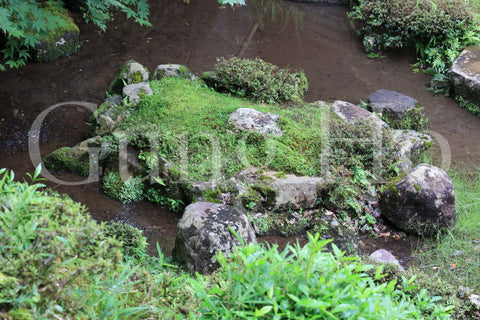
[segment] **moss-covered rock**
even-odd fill
[[[79,33],[79,29],[72,19],[68,14],[68,11],[52,1],[47,1],[43,5],[47,11],[54,15],[59,16],[66,21],[65,25],[49,30],[48,35],[41,39],[39,43],[34,46],[33,58],[37,61],[51,61],[61,57],[65,57],[73,55],[80,46]]]
[[[73,156],[71,150],[73,148],[67,147],[62,147],[52,153],[46,157],[44,161],[46,166],[51,169],[55,169],[66,170],[85,176],[89,176],[89,162],[88,153],[85,154],[79,157]]]
[[[118,75],[114,79],[110,85],[108,91],[109,94],[115,94],[122,95],[124,86],[132,84],[137,84],[143,82],[148,81],[149,77],[148,69],[136,61],[130,60],[123,65]]]
[[[160,64],[162,65],[158,65],[156,69],[152,78],[152,80],[159,80],[163,78],[164,77],[177,77],[191,80],[192,81],[196,80],[197,78],[190,70],[189,68],[183,65],[175,64]]]
[[[101,161],[105,160],[110,155],[112,151],[109,147],[109,144],[104,141],[99,135],[81,142],[73,147],[63,147],[53,152],[43,160],[48,168],[53,168],[61,170],[65,170],[85,176],[90,175],[90,170],[95,168],[90,168],[90,151],[93,155],[97,154],[96,160]],[[98,162],[97,165],[101,165]]]

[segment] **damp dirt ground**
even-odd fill
[[[81,30],[82,46],[74,56],[47,63],[31,63],[20,69],[0,73],[0,166],[14,170],[18,177],[34,170],[28,151],[28,132],[35,118],[49,106],[66,101],[83,101],[101,104],[105,98],[105,90],[124,62],[134,59],[153,71],[156,65],[164,63],[177,63],[187,65],[197,74],[213,69],[217,57],[234,55],[251,58],[258,57],[280,66],[304,70],[309,80],[308,101],[326,101],[343,100],[355,103],[366,100],[369,94],[379,89],[394,90],[413,97],[424,106],[429,120],[429,128],[443,143],[443,151],[437,146],[436,163],[448,166],[450,157],[452,165],[477,166],[476,154],[480,137],[480,120],[459,107],[452,98],[432,94],[425,89],[431,77],[421,73],[413,73],[411,65],[415,62],[414,53],[411,49],[385,53],[385,58],[372,60],[367,57],[346,15],[347,8],[343,6],[329,6],[284,1],[267,3],[267,10],[254,4],[243,8],[219,8],[214,0],[194,1],[188,4],[179,0],[150,1],[152,29],[141,27],[119,14],[108,26],[108,30],[102,33],[95,26],[83,24],[80,15],[72,15]],[[94,218],[102,221],[121,220],[142,228],[151,243],[158,241],[165,254],[170,254],[173,246],[178,215],[146,202],[123,205],[104,196],[98,183],[76,186],[68,186],[48,183],[55,191],[67,193],[74,199],[86,205]],[[45,155],[62,146],[72,146],[89,136],[90,128],[87,123],[90,116],[88,111],[79,106],[58,108],[45,119],[41,134],[41,153]],[[391,250],[406,264],[416,239],[399,239],[391,236],[374,239],[362,239],[364,253],[368,253],[379,248]],[[259,240],[284,246],[287,241],[305,240],[302,236],[295,238],[263,237]],[[63,180],[78,181],[84,178],[62,173],[57,176]]]

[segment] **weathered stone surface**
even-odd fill
[[[178,77],[188,79],[192,81],[193,81],[198,78],[185,66],[177,64],[160,64],[162,65],[158,65],[156,69],[152,78],[152,80],[159,80],[164,77]]]
[[[129,98],[129,100],[135,104],[137,104],[141,99],[144,96],[152,95],[153,93],[148,82],[142,82],[140,83],[132,84],[128,85],[123,88],[123,94],[124,96]]]
[[[433,142],[432,138],[428,135],[416,131],[410,130],[393,130],[392,137],[393,141],[397,142],[399,149],[399,154],[400,158],[405,158],[410,160],[414,162],[419,159],[420,154],[430,148]]]
[[[205,71],[207,72],[203,72],[200,77],[204,82],[207,86],[211,87],[215,87],[218,81],[216,77],[217,75],[215,71]]]
[[[193,273],[198,272],[202,274],[210,273],[216,270],[220,266],[214,256],[220,251],[225,254],[232,252],[235,246],[241,244],[236,237],[229,229],[230,226],[246,244],[251,243],[256,243],[256,239],[254,231],[246,215],[240,212],[236,209],[230,206],[205,202],[198,202],[188,205],[184,213],[177,226],[177,234],[175,242],[175,247],[172,254],[179,261],[185,264],[188,270]]]
[[[348,102],[342,101],[335,101],[333,104],[332,109],[334,112],[336,114],[347,123],[353,123],[359,120],[365,120],[369,121],[380,128],[388,128],[389,126],[382,120],[372,113],[354,104]]]
[[[119,73],[114,79],[110,85],[109,90],[108,90],[110,94],[116,94],[121,95],[123,89],[125,85],[136,84],[148,81],[149,77],[148,69],[139,63],[132,60],[125,63],[122,67]]]
[[[394,264],[398,266],[400,270],[404,270],[397,259],[388,251],[384,249],[379,249],[369,255],[371,259],[378,262],[387,264],[388,263]]]
[[[35,45],[33,52],[33,58],[37,61],[51,61],[61,57],[67,57],[73,55],[80,46],[79,34],[80,32],[73,20],[68,14],[67,10],[59,8],[48,3],[45,3],[45,9],[53,14],[60,16],[66,21],[65,25],[48,31],[48,35],[41,39],[40,42]]]
[[[325,179],[317,177],[300,177],[290,174],[283,176],[278,176],[278,172],[271,171],[260,174],[250,170],[245,170],[237,175],[238,181],[242,182],[258,193],[261,204],[264,209],[271,211],[276,211],[287,208],[296,209],[311,209],[316,207],[318,198],[321,190],[325,183]]]
[[[270,134],[276,136],[282,136],[282,132],[278,125],[280,119],[278,115],[269,113],[263,113],[252,108],[239,108],[231,114],[228,120],[228,125],[233,128],[237,132],[245,131],[249,131],[256,132],[262,134]]]
[[[441,229],[453,226],[456,220],[454,187],[446,172],[441,169],[428,164],[421,164],[416,167],[409,173],[405,177],[394,183],[387,184],[386,189],[381,195],[380,200],[381,211],[384,216],[402,230],[413,233],[428,235],[434,234]]]
[[[466,47],[457,58],[448,72],[448,77],[456,95],[461,97],[470,102],[480,105],[480,47],[476,46]]]
[[[377,105],[381,108],[383,104],[391,105],[393,109],[397,107],[402,107],[406,110],[415,108],[418,101],[415,99],[398,92],[387,90],[381,89],[374,92],[368,96],[368,101],[370,105]]]
[[[99,108],[95,115],[97,124],[96,131],[97,134],[100,135],[110,132],[128,116],[128,110],[122,105],[123,101],[122,97],[118,95],[114,95],[106,100]]]

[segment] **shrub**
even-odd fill
[[[252,319],[256,318],[279,319],[449,319],[449,309],[435,303],[436,299],[430,298],[425,291],[410,295],[410,291],[413,287],[411,281],[403,280],[402,290],[395,289],[396,282],[392,281],[387,284],[376,285],[374,280],[381,277],[381,269],[377,270],[373,279],[365,273],[373,267],[362,263],[356,258],[347,258],[334,246],[334,254],[326,252],[324,248],[329,240],[319,240],[319,236],[309,235],[309,241],[304,247],[288,245],[281,253],[276,246],[268,248],[253,244],[243,247],[237,247],[234,253],[226,257],[219,253],[217,257],[221,267],[214,279],[218,280],[208,287],[201,281],[192,280],[191,284],[200,300],[201,319]]]
[[[114,172],[109,172],[104,175],[103,180],[103,189],[105,193],[111,197],[120,201],[123,203],[128,203],[140,201],[144,198],[144,186],[138,178],[130,178],[125,181],[123,181],[118,173]]]
[[[392,0],[360,0],[351,6],[350,18],[358,23],[358,32],[364,36],[364,45],[368,52],[378,49],[397,48],[407,46],[415,46],[418,54],[418,60],[417,67],[433,74],[445,74],[461,50],[471,44],[480,43],[480,37],[478,37],[479,26],[474,20],[467,1],[459,0],[408,0],[404,1]]]
[[[119,275],[118,269],[121,258],[120,244],[112,238],[107,238],[99,225],[86,214],[85,207],[64,196],[51,192],[41,191],[42,184],[31,185],[13,181],[14,175],[2,169],[0,183],[0,312],[6,312],[14,319],[24,319],[55,318],[66,318],[65,314],[73,310],[79,316],[88,308],[83,297],[75,296],[74,291],[103,272],[111,280]],[[100,282],[105,280],[96,279]]]
[[[308,83],[304,72],[292,73],[287,69],[282,69],[272,64],[266,62],[258,58],[254,60],[232,57],[228,59],[218,58],[216,66],[216,85],[218,90],[230,92],[242,97],[249,97],[261,102],[276,103],[293,100],[298,101],[302,100],[308,89]]]
[[[139,229],[125,223],[119,222],[113,222],[105,225],[104,230],[105,234],[109,237],[114,238],[121,242],[122,246],[122,252],[125,257],[131,257],[138,260],[142,260],[146,254],[147,241],[143,234],[142,230]]]

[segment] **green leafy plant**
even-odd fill
[[[122,250],[123,256],[136,259],[141,261],[145,258],[146,252],[147,242],[141,230],[130,225],[125,223],[119,222],[111,222],[113,223],[106,224],[104,229],[105,233],[108,237],[114,238],[121,242],[122,246]]]
[[[141,201],[144,197],[144,186],[141,182],[139,178],[130,178],[124,181],[123,181],[118,173],[114,172],[109,172],[104,175],[103,180],[103,189],[105,193],[111,197],[120,201],[123,203],[127,203]]]
[[[220,253],[217,258],[221,266],[212,285],[206,286],[202,277],[189,281],[200,301],[201,319],[252,319],[256,318],[279,319],[412,319],[418,318],[427,319],[449,319],[449,309],[442,306],[435,298],[431,298],[426,292],[410,295],[412,283],[406,280],[402,290],[397,290],[395,281],[380,285],[376,285],[373,278],[368,277],[366,273],[372,266],[363,264],[356,258],[344,257],[342,252],[333,244],[333,254],[324,250],[329,240],[320,240],[318,235],[308,234],[309,241],[303,248],[298,244],[294,246],[289,245],[281,253],[276,246],[268,248],[252,244],[236,248],[234,253],[226,256]],[[379,271],[376,277],[382,277]]]
[[[145,195],[147,199],[148,200],[152,202],[160,204],[162,207],[166,208],[171,211],[176,212],[181,212],[185,207],[186,206],[184,201],[180,199],[177,199],[169,197],[164,195],[159,190],[152,188],[148,188],[145,194]]]

